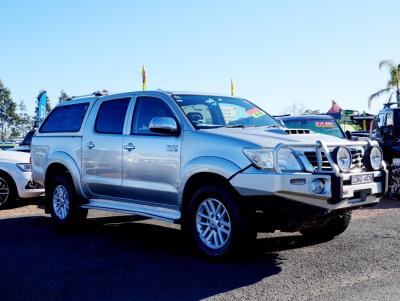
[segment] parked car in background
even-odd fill
[[[375,117],[374,121],[372,123],[370,134],[370,138],[377,140],[383,151],[385,161],[388,163],[388,168],[390,172],[389,182],[390,186],[390,196],[394,197],[400,200],[400,102],[390,102],[383,105],[384,106]]]
[[[287,116],[277,117],[277,119],[281,120],[287,128],[300,129],[306,129],[310,130],[315,133],[330,135],[339,138],[347,139],[346,133],[342,129],[339,124],[332,116],[328,115],[298,115],[294,116]]]
[[[29,154],[21,152],[7,151],[0,150],[0,208],[1,208],[14,202],[17,198],[22,199],[37,197],[44,194],[44,188],[32,181],[30,158]]]
[[[10,150],[29,153],[31,149],[31,146],[32,138],[36,130],[30,130],[26,135],[24,139],[20,142],[18,146],[16,146]]]
[[[15,147],[16,145],[16,143],[12,141],[0,141],[0,149],[5,150],[11,149]]]
[[[331,239],[344,231],[349,226],[352,209],[377,204],[381,195],[386,191],[387,172],[378,143],[371,141],[355,142],[328,135],[313,134],[307,129],[299,130],[285,128],[263,110],[245,99],[220,95],[155,91],[141,91],[121,94],[78,97],[58,105],[47,117],[33,138],[31,151],[33,179],[46,187],[46,211],[57,225],[64,227],[74,226],[86,218],[88,209],[115,210],[179,223],[198,250],[209,256],[216,257],[223,256],[236,250],[250,248],[258,232],[299,231],[310,239]],[[325,119],[319,127],[330,130],[335,123]],[[344,134],[335,128],[338,136]]]

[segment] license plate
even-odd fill
[[[367,174],[355,175],[351,176],[351,184],[353,185],[369,183],[373,182],[374,178],[372,173]]]

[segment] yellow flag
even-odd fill
[[[144,65],[142,67],[142,90],[144,91],[146,90],[147,82],[146,73]]]
[[[231,96],[235,95],[234,94],[234,86],[232,78],[231,80]]]

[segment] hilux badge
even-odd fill
[[[166,151],[169,152],[178,152],[178,145],[166,145]]]

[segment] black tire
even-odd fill
[[[211,184],[198,187],[191,198],[187,209],[182,227],[186,234],[192,242],[195,248],[203,254],[209,257],[215,258],[219,258],[234,254],[238,254],[251,250],[256,238],[256,232],[250,221],[250,216],[249,212],[240,206],[234,194],[228,189],[221,185]],[[209,226],[199,226],[197,223],[197,212],[205,206],[201,206],[208,200],[216,200],[223,205],[221,210],[225,209],[227,213],[222,217],[215,217],[213,221],[229,218],[230,223],[229,234],[223,233],[217,229],[225,228],[219,224],[219,228],[214,224],[214,229],[209,230],[205,236],[211,235],[211,232],[217,233],[218,239],[214,236],[210,240],[217,239],[220,243],[225,238],[225,242],[219,247],[210,248],[202,239],[198,227],[210,227],[210,219],[208,219]],[[218,236],[222,233],[222,236]]]
[[[350,223],[351,219],[351,211],[347,211],[337,215],[332,218],[325,224],[321,226],[309,227],[302,229],[300,232],[308,239],[319,241],[326,241],[330,240],[344,232],[348,227]]]
[[[51,181],[49,190],[46,189],[46,197],[47,205],[50,210],[51,216],[53,220],[59,227],[63,228],[67,228],[74,227],[84,222],[87,218],[88,210],[80,208],[79,203],[79,199],[78,197],[71,179],[67,174],[57,176]],[[65,193],[67,197],[63,200],[63,204],[68,203],[68,208],[64,207],[64,213],[62,214],[60,210],[60,199],[59,197],[61,192]]]
[[[0,209],[3,209],[8,207],[15,202],[16,199],[18,194],[17,193],[16,187],[14,182],[12,178],[7,174],[3,172],[0,172],[0,192],[3,191],[5,192],[7,189],[8,193],[7,195],[1,195],[0,198]]]

